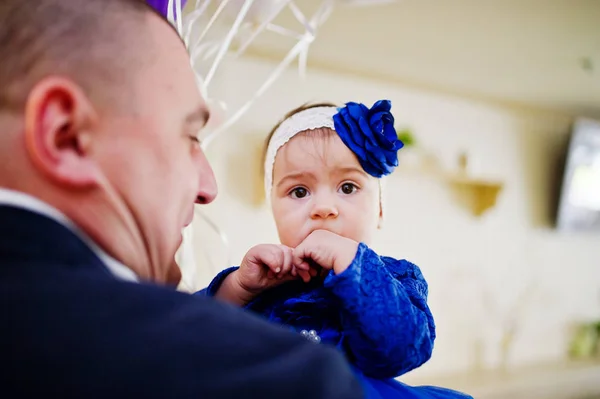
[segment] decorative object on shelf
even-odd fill
[[[577,327],[569,348],[569,356],[573,359],[588,359],[596,357],[600,357],[600,321],[580,324]]]
[[[446,175],[446,179],[455,192],[458,200],[471,210],[473,215],[478,217],[496,205],[497,198],[503,188],[503,183],[499,181],[472,177],[468,172],[468,154],[462,153],[459,157],[457,172]]]
[[[413,133],[411,129],[407,128],[402,129],[398,131],[397,135],[399,140],[403,142],[405,149],[416,146],[416,140]]]

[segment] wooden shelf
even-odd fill
[[[497,198],[504,186],[502,182],[491,180],[478,179],[470,178],[463,174],[452,175],[446,176],[446,180],[451,186],[456,195],[457,200],[470,210],[472,214],[478,217],[496,205]]]
[[[443,169],[434,155],[429,153],[413,150],[414,152],[409,155],[410,160],[399,168],[400,174],[405,176],[418,174],[421,175],[428,175],[438,179],[449,185],[454,194],[455,199],[458,204],[469,210],[470,213],[477,217],[496,206],[497,199],[504,187],[504,183],[498,180],[492,179],[486,179],[480,176],[475,177],[468,174],[468,157],[465,153],[460,155],[458,161],[458,167],[456,171],[448,172]]]

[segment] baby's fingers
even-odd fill
[[[280,278],[285,275],[287,275],[291,273],[293,268],[293,256],[292,249],[286,246],[282,245],[280,246],[283,256],[283,260],[281,264],[281,268],[279,272],[278,273],[278,278]]]
[[[260,261],[264,265],[268,268],[267,273],[267,277],[274,278],[282,272],[285,259],[285,255],[279,246],[274,246],[269,248],[269,250],[261,254]]]
[[[311,276],[309,272],[310,271],[297,269],[296,268],[298,276],[306,283],[307,283],[311,280]]]
[[[298,270],[302,270],[307,271],[310,269],[310,264],[305,260],[309,257],[305,250],[302,244],[301,245],[292,250],[293,257],[293,261],[292,259],[293,264]]]

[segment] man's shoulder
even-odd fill
[[[35,329],[32,322],[30,333],[37,334],[44,322],[43,330],[59,330],[66,327],[73,333],[78,332],[91,338],[97,334],[103,334],[105,343],[111,340],[113,344],[130,339],[128,347],[157,335],[168,332],[171,336],[181,334],[184,339],[190,330],[203,335],[215,334],[213,345],[221,339],[225,340],[228,335],[237,333],[235,327],[252,331],[265,329],[277,335],[280,331],[269,324],[249,315],[237,308],[208,297],[183,293],[170,288],[148,283],[137,283],[118,280],[106,272],[80,265],[71,267],[62,265],[48,265],[55,273],[39,272],[36,279],[4,281],[0,275],[0,287],[7,288],[9,284],[14,288],[6,291],[4,299],[22,303],[22,307],[9,309],[6,315],[14,319],[16,323],[37,320]],[[186,345],[183,339],[165,339],[170,346]],[[41,316],[53,314],[53,319],[62,323],[55,323]],[[155,345],[153,350],[159,350],[160,346]],[[34,276],[33,270],[27,275]],[[43,266],[35,265],[38,270]],[[57,333],[56,338],[63,337]]]
[[[23,288],[10,290],[1,297],[2,305],[1,316],[12,328],[1,331],[0,353],[5,353],[14,365],[9,386],[25,376],[48,392],[57,392],[70,386],[77,392],[88,395],[92,386],[99,397],[122,394],[147,395],[154,397],[191,397],[195,396],[220,397],[241,396],[244,389],[263,397],[289,392],[288,397],[302,397],[291,392],[304,389],[309,396],[328,391],[334,399],[344,392],[360,391],[340,356],[329,350],[319,347],[243,311],[208,297],[190,295],[159,286],[118,281],[103,274],[72,271],[64,273],[29,281],[27,292]],[[312,378],[322,388],[300,384],[301,375]],[[339,375],[325,377],[327,372]],[[329,384],[337,379],[339,384]]]

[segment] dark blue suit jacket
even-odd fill
[[[159,286],[126,282],[114,278],[90,249],[71,230],[48,218],[28,211],[0,205],[0,357],[2,364],[0,375],[0,397],[115,398],[306,398],[350,399],[363,397],[362,389],[338,351],[311,342],[235,308],[206,297],[192,296]]]

